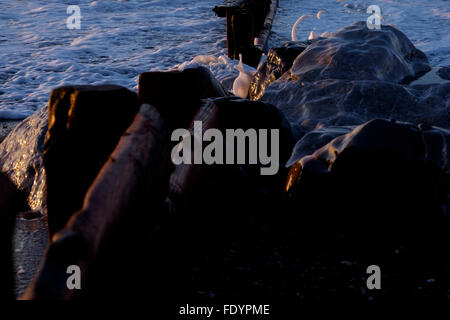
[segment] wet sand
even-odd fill
[[[16,217],[15,226],[15,230],[13,238],[13,256],[14,264],[15,288],[14,292],[17,298],[20,298],[28,286],[39,267],[41,259],[44,253],[48,241],[48,237],[46,217],[36,212],[31,212],[21,213]]]

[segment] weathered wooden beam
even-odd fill
[[[245,0],[225,0],[221,5],[214,7],[213,11],[220,17],[225,17],[230,10],[234,10],[240,8],[244,5]]]
[[[59,87],[52,90],[48,104],[49,112],[49,119],[48,128],[44,144],[43,159],[46,175],[46,198],[48,213],[48,225],[50,237],[65,226],[71,215],[82,207],[86,192],[92,184],[98,173],[116,146],[121,136],[133,121],[140,105],[136,94],[124,87],[113,85],[101,85],[97,86],[85,85]]]
[[[117,146],[99,173],[96,179],[86,194],[82,210],[75,214],[68,223],[66,227],[80,234],[87,240],[92,256],[96,256],[104,238],[110,229],[125,216],[136,199],[135,192],[143,185],[150,183],[160,185],[162,190],[163,182],[155,178],[160,172],[154,170],[161,169],[161,165],[165,165],[167,159],[161,159],[161,152],[168,140],[168,133],[163,132],[163,121],[155,107],[143,103],[134,121],[121,138]]]
[[[279,0],[272,0],[269,12],[266,17],[265,22],[264,20],[264,25],[258,37],[256,37],[254,43],[256,48],[260,50],[262,52],[267,52],[267,48],[268,40],[274,19],[275,19],[276,10],[278,6]]]
[[[222,5],[217,6],[213,9],[219,17],[226,17],[227,25],[227,46],[228,56],[232,59],[239,59],[239,55],[242,54],[244,63],[256,67],[260,59],[261,53],[265,51],[260,48],[265,49],[278,2],[277,0],[242,0],[240,1],[225,1]],[[261,45],[257,48],[254,43],[256,38],[260,38]]]
[[[123,222],[130,219],[129,215],[136,214],[137,210],[133,210],[142,190],[150,190],[145,201],[156,209],[158,200],[162,203],[166,195],[164,188],[164,180],[168,189],[169,165],[169,157],[170,153],[168,141],[169,135],[158,112],[154,107],[147,104],[143,104],[131,125],[121,137],[119,142],[86,194],[82,209],[74,214],[64,229],[56,233],[46,251],[41,269],[24,295],[22,299],[75,299],[81,290],[69,290],[66,285],[67,276],[66,271],[67,267],[74,264],[80,266],[83,280],[85,278],[90,266],[95,263],[100,251],[109,237],[118,229]],[[122,233],[122,237],[131,237]]]

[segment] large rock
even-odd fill
[[[248,164],[249,152],[253,146],[247,141],[245,147],[238,151],[245,151],[247,162],[243,164],[237,164],[235,152],[234,164],[226,164],[223,158],[223,164],[212,164],[208,165],[184,164],[177,165],[170,179],[171,195],[175,201],[182,199],[183,206],[197,206],[198,198],[205,198],[205,193],[209,194],[206,198],[215,199],[210,206],[214,206],[224,201],[251,194],[266,194],[266,196],[276,194],[282,190],[285,173],[285,165],[290,155],[295,141],[289,124],[281,112],[271,105],[266,103],[246,100],[234,97],[207,99],[193,121],[201,121],[203,125],[203,132],[210,128],[219,130],[222,134],[225,146],[234,145],[237,150],[236,141],[227,141],[226,134],[226,129],[241,129],[245,131],[249,129],[267,129],[267,137],[259,136],[254,150],[259,153],[260,139],[268,139],[268,154],[273,157],[274,148],[270,147],[271,129],[279,130],[278,158],[273,165],[276,169],[276,174],[262,175],[262,167],[269,167],[269,164],[261,164],[258,159],[255,164]],[[228,149],[224,147],[223,153],[225,158]],[[207,146],[209,142],[203,142],[203,149]],[[193,125],[189,130],[194,136]],[[233,184],[237,185],[235,189],[228,187]],[[224,210],[220,204],[216,210]],[[248,190],[243,194],[237,190]],[[215,202],[219,197],[223,200]],[[218,186],[211,188],[213,184]],[[197,189],[194,193],[191,189]]]
[[[110,85],[102,86],[75,86],[61,87],[52,91],[49,101],[49,120],[43,156],[47,179],[46,193],[47,197],[49,231],[50,236],[62,228],[73,213],[81,208],[85,194],[91,184],[115,147],[120,137],[133,120],[139,106],[136,94],[123,87]]]
[[[298,140],[293,149],[292,154],[286,165],[288,167],[290,167],[302,158],[313,153],[325,145],[329,143],[333,139],[346,134],[353,130],[356,126],[333,126],[325,127],[319,126],[311,131],[309,131],[305,134]]]
[[[294,143],[289,124],[280,111],[270,104],[230,97],[226,98],[207,99],[193,121],[202,121],[204,128],[215,128],[223,132],[227,129],[279,129],[280,137],[280,152],[279,171],[274,175],[261,175],[260,168],[262,164],[178,164],[170,179],[170,193],[167,201],[172,213],[166,216],[172,218],[165,228],[167,241],[162,243],[166,258],[157,261],[168,265],[164,270],[171,270],[170,275],[182,293],[195,292],[195,296],[199,296],[197,287],[208,288],[207,292],[220,293],[223,288],[228,296],[234,290],[243,294],[248,279],[241,281],[243,275],[262,276],[251,272],[242,272],[240,263],[249,257],[241,251],[246,245],[258,253],[255,243],[260,241],[270,243],[268,236],[279,221],[283,221],[283,187],[287,172],[284,166],[289,156]],[[268,257],[264,255],[254,259],[250,258],[256,265]],[[242,253],[242,259],[236,255],[230,254],[230,247]],[[251,150],[247,144],[246,154]],[[203,148],[207,147],[210,143],[204,143]],[[182,266],[176,261],[183,261]],[[231,143],[225,138],[226,144]]]
[[[312,129],[303,127],[303,123],[314,123],[318,127],[329,126],[358,125],[374,118],[394,119],[416,123],[424,122],[430,125],[448,127],[448,117],[450,106],[450,83],[442,81],[410,86],[405,84],[421,76],[431,69],[425,56],[420,50],[416,49],[402,32],[390,26],[383,26],[380,31],[370,31],[362,21],[341,29],[327,38],[318,39],[308,46],[294,61],[292,67],[277,80],[267,87],[261,100],[272,104],[282,110],[290,122],[300,127],[296,129],[300,136]]]
[[[280,79],[267,87],[264,95],[261,100],[273,104],[283,111],[286,116],[291,122],[299,124],[306,121],[314,121],[319,124],[328,126],[357,125],[374,118],[385,118],[417,123],[424,122],[428,124],[448,128],[449,124],[448,118],[450,107],[450,83],[410,86],[402,85],[389,82],[365,80],[360,81],[340,80],[323,80],[315,82],[306,82],[296,81],[286,82]]]
[[[142,73],[139,78],[139,87],[138,94],[140,103],[147,103],[155,106],[160,113],[173,128],[188,128],[194,116],[202,104],[201,100],[205,98],[214,97],[222,97],[227,96],[226,91],[207,68],[203,67],[196,67],[194,68],[188,68],[181,71],[159,71]]]
[[[413,239],[423,245],[440,239],[441,244],[448,235],[448,219],[445,215],[449,192],[449,176],[448,165],[450,157],[447,151],[450,143],[450,131],[443,129],[422,125],[418,126],[381,120],[372,120],[356,128],[347,134],[339,136],[312,154],[304,156],[291,167],[285,188],[291,197],[293,208],[297,208],[298,215],[309,221],[311,230],[325,232],[339,232],[361,236],[367,241],[379,241],[379,246],[395,238],[405,241]]]
[[[28,203],[31,209],[41,211],[45,213],[46,203],[44,195],[45,191],[45,172],[42,160],[43,145],[47,130],[48,114],[48,107],[43,107],[42,109],[25,119],[13,129],[0,145],[0,170],[6,174],[16,186],[26,194],[28,198]]]
[[[285,78],[293,78],[303,81],[315,81],[325,79],[366,80],[373,80],[388,81],[398,83],[408,83],[430,70],[428,60],[423,52],[414,47],[410,40],[399,30],[391,26],[383,25],[380,30],[372,30],[368,29],[365,22],[360,21],[341,29],[328,38],[320,39],[312,44],[295,60],[292,68]]]
[[[450,82],[450,67],[440,67],[437,72],[440,78],[445,80],[449,80]]]

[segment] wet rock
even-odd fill
[[[210,128],[219,129],[222,134],[225,146],[237,143],[233,141],[226,141],[226,129],[241,129],[245,131],[249,129],[255,129],[257,133],[259,129],[267,129],[267,137],[259,136],[258,143],[260,143],[259,139],[266,139],[270,145],[271,129],[279,129],[279,161],[273,165],[277,166],[276,175],[261,176],[261,167],[268,167],[270,164],[237,164],[237,159],[233,159],[234,164],[221,165],[202,165],[182,164],[177,166],[171,178],[171,188],[175,193],[182,193],[184,198],[189,198],[190,194],[190,189],[194,188],[201,179],[202,173],[208,171],[207,179],[215,179],[215,183],[227,185],[243,179],[242,184],[252,184],[256,193],[262,190],[276,192],[283,190],[279,180],[284,180],[284,166],[289,158],[295,141],[289,124],[281,112],[272,105],[260,102],[246,100],[233,97],[207,99],[193,121],[201,121],[204,126],[203,132]],[[213,192],[218,194],[215,198],[220,197],[233,199],[233,195],[225,195],[228,191],[223,194],[214,188],[208,188],[208,192]],[[250,150],[249,143],[246,143],[245,150],[247,160]],[[225,154],[228,150],[224,150],[223,164],[225,164]],[[195,200],[188,199],[191,203],[196,204]],[[209,142],[204,142],[203,147],[207,146]],[[193,125],[190,130],[193,136]],[[240,175],[238,179],[235,174]],[[181,195],[177,194],[176,199]],[[236,178],[231,179],[232,175]]]
[[[191,164],[183,164],[177,165],[170,179],[170,188],[168,201],[173,211],[184,212],[198,212],[198,216],[202,222],[196,220],[194,224],[203,225],[212,224],[206,229],[219,231],[213,227],[226,219],[228,224],[232,224],[241,218],[245,219],[259,213],[263,216],[261,210],[256,209],[261,207],[265,210],[270,211],[268,203],[275,203],[282,194],[286,173],[285,164],[290,156],[294,141],[289,124],[281,113],[274,107],[269,104],[234,98],[224,98],[208,99],[193,121],[202,121],[205,130],[209,128],[221,130],[226,146],[234,142],[226,140],[225,129],[241,129],[245,131],[250,129],[279,129],[279,163],[275,163],[277,170],[274,175],[261,175],[261,167],[268,167],[270,164],[261,164],[258,159],[257,164],[237,164],[236,159],[233,164],[203,164],[199,165]],[[268,130],[267,137],[259,136],[258,143],[260,139],[266,139],[270,142],[271,132]],[[251,147],[248,143],[244,146],[247,159]],[[210,143],[204,142],[203,148],[207,147]],[[210,212],[216,212],[212,216]],[[224,154],[228,151],[224,150]]]
[[[318,40],[312,44],[294,61],[293,66],[285,78],[294,78],[300,81],[315,81],[325,79],[366,80],[373,80],[388,81],[398,83],[408,83],[430,70],[428,60],[423,52],[417,49],[403,33],[394,27],[383,25],[380,30],[369,30],[364,22],[360,21],[340,29],[330,37]]]
[[[198,110],[202,104],[201,99],[212,97],[222,97],[227,96],[226,91],[207,68],[203,67],[196,67],[194,68],[187,68],[182,71],[176,71],[146,72],[141,74],[139,78],[139,87],[138,94],[140,103],[148,103],[156,107],[160,113],[170,124],[173,128],[187,128]]]
[[[321,234],[340,232],[358,237],[381,247],[391,241],[412,241],[418,246],[424,247],[430,252],[447,243],[449,225],[443,209],[446,203],[449,192],[449,176],[448,165],[450,158],[447,152],[450,141],[450,132],[444,129],[423,125],[419,126],[383,120],[372,120],[337,138],[315,152],[300,159],[291,167],[286,185],[286,189],[296,210],[308,227]],[[327,221],[326,225],[319,221]],[[432,242],[433,248],[428,247]]]
[[[277,79],[283,74],[291,68],[294,61],[300,53],[301,53],[306,49],[308,45],[312,43],[311,41],[301,42],[296,42],[292,41],[286,43],[281,47],[271,48],[268,53],[265,62],[259,67],[252,80],[249,91],[249,98],[252,100],[258,100],[263,94],[266,87]]]
[[[207,99],[204,104],[214,104],[218,110],[218,115],[217,128],[222,130],[229,129],[237,129],[242,128],[243,130],[252,129],[278,129],[280,132],[280,163],[285,164],[293,145],[293,139],[290,124],[282,113],[272,105],[263,102],[251,101],[232,97]]]
[[[445,81],[420,82],[420,79],[409,86],[405,85],[431,70],[426,57],[420,50],[416,49],[404,34],[391,26],[383,26],[380,31],[370,31],[362,21],[341,29],[327,38],[318,39],[309,45],[294,61],[292,67],[277,80],[267,87],[261,100],[272,104],[279,108],[293,125],[300,136],[311,130],[301,124],[306,122],[315,123],[317,127],[358,125],[371,119],[378,118],[394,119],[411,122],[417,124],[423,122],[432,125],[448,128],[449,124],[448,117],[450,106],[450,83]]]
[[[73,213],[81,208],[85,194],[91,184],[115,147],[120,137],[132,122],[139,106],[136,94],[123,87],[110,85],[102,86],[79,86],[61,87],[52,91],[49,101],[49,120],[43,156],[47,179],[46,194],[47,199],[49,231],[50,236],[62,228]]]
[[[324,80],[313,82],[305,82],[297,80],[287,81],[281,78],[267,87],[264,95],[261,100],[277,106],[291,122],[299,124],[306,121],[313,121],[319,124],[327,126],[357,125],[374,118],[381,118],[394,119],[416,123],[424,122],[428,124],[448,128],[449,124],[448,118],[450,107],[450,83],[409,86],[382,81],[362,80],[358,81],[342,80]]]
[[[269,104],[241,99],[233,98],[224,98],[208,99],[193,121],[202,121],[205,130],[209,128],[216,128],[223,132],[223,137],[226,138],[225,129],[274,129],[279,129],[279,163],[274,164],[279,167],[275,175],[261,175],[261,168],[269,165],[255,164],[223,164],[204,164],[200,165],[186,164],[177,165],[170,179],[169,203],[175,206],[175,211],[184,212],[191,218],[191,212],[196,212],[195,222],[188,222],[200,226],[209,225],[207,233],[221,233],[217,227],[224,224],[231,225],[241,219],[245,220],[252,216],[260,215],[258,219],[262,219],[264,212],[269,212],[282,194],[286,171],[284,166],[290,155],[294,142],[289,124],[281,113],[274,107]],[[245,148],[247,158],[250,150],[248,143]],[[227,146],[233,143],[224,139]],[[270,140],[270,130],[265,138]],[[203,149],[209,144],[204,142]],[[216,212],[212,216],[211,212]]]
[[[302,158],[313,153],[318,149],[329,143],[333,139],[348,133],[355,128],[352,126],[331,126],[329,127],[319,127],[306,133],[301,139],[299,139],[293,149],[292,154],[286,165],[288,168],[294,164]]]
[[[45,172],[42,160],[43,145],[47,129],[48,115],[47,117],[48,107],[43,107],[42,109],[27,118],[17,125],[3,141],[0,145],[0,170],[6,174],[16,186],[26,194],[28,198],[28,203],[31,209],[45,212],[46,202],[44,198],[45,180]]]
[[[279,129],[280,137],[280,170],[274,175],[260,175],[260,164],[251,165],[245,164],[209,164],[193,165],[185,164],[177,165],[170,179],[170,191],[167,202],[174,218],[165,229],[170,231],[166,239],[183,239],[183,241],[169,240],[176,243],[171,247],[167,247],[169,242],[164,242],[164,252],[168,252],[179,261],[183,261],[183,265],[178,267],[175,261],[170,267],[176,269],[169,274],[177,276],[179,288],[190,291],[196,284],[189,279],[203,278],[203,269],[198,269],[199,264],[213,268],[215,272],[208,275],[208,287],[213,282],[217,284],[236,271],[240,276],[245,272],[237,271],[237,264],[244,270],[256,270],[247,265],[238,257],[224,256],[225,248],[235,247],[236,243],[254,248],[254,243],[260,240],[270,242],[266,231],[284,219],[279,216],[284,212],[281,201],[286,173],[284,165],[288,158],[294,143],[289,124],[281,113],[273,105],[231,97],[225,98],[207,99],[193,121],[202,121],[204,128],[216,128],[223,132],[227,129]],[[232,278],[236,291],[243,293],[240,278],[237,274]],[[206,142],[202,144],[204,148],[210,144]],[[247,155],[249,151],[248,145],[246,151]],[[243,248],[238,245],[239,250]]]

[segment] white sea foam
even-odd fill
[[[76,1],[81,10],[81,30],[68,30],[65,22],[69,16],[66,12],[67,6],[75,2],[54,0],[18,1],[0,0],[0,110],[20,112],[29,114],[39,109],[47,102],[50,91],[57,86],[77,84],[98,84],[111,83],[125,86],[131,89],[136,89],[138,76],[141,72],[152,70],[164,70],[191,59],[200,54],[219,56],[226,52],[225,19],[216,17],[211,8],[221,1],[205,0],[188,1],[178,0],[169,1],[163,0],[146,1],[142,0]]]
[[[139,74],[144,71],[186,67],[193,64],[206,65],[221,80],[229,86],[238,74],[234,67],[237,63],[226,58],[225,19],[216,17],[211,9],[223,1],[219,0],[155,0],[149,1],[141,0],[77,1],[82,17],[80,30],[68,30],[66,24],[67,15],[66,10],[71,1],[43,0],[8,1],[0,0],[0,110],[15,112],[9,115],[28,115],[45,105],[51,90],[57,86],[76,84],[97,84],[112,83],[136,89]],[[311,30],[316,29],[313,33],[333,32],[358,20],[367,20],[366,7],[371,4],[379,5],[386,23],[394,24],[408,36],[416,46],[425,52],[434,66],[450,65],[450,35],[448,31],[449,13],[448,1],[438,0],[343,0],[280,0],[269,45],[279,45],[290,39],[290,31],[297,18],[303,14],[318,15],[320,10],[326,10],[320,19],[306,19],[296,32],[300,40],[306,39]]]
[[[378,5],[381,10],[381,14],[384,19],[381,24],[390,24],[394,25],[407,35],[414,45],[425,53],[433,66],[450,66],[450,35],[448,27],[450,23],[450,10],[449,1],[443,0],[300,0],[280,0],[280,6],[277,11],[269,44],[272,46],[277,45],[291,38],[291,28],[300,16],[307,15],[320,16],[320,19],[304,19],[297,30],[296,35],[299,40],[306,40],[312,29],[317,34],[324,36],[328,33],[335,32],[342,27],[349,25],[357,21],[366,21],[369,16],[366,12],[368,5]],[[325,13],[319,13],[322,9]]]

